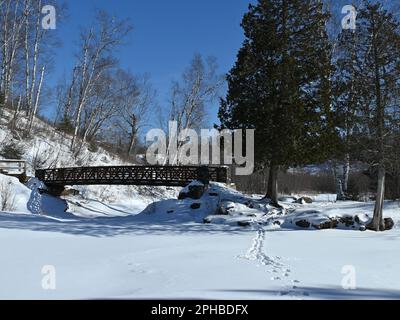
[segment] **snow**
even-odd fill
[[[149,225],[109,219],[68,222],[62,222],[41,217],[6,215],[0,215],[1,226],[0,243],[9,244],[2,247],[2,265],[0,298],[74,299],[109,298],[139,298],[279,299],[400,298],[399,288],[400,280],[397,274],[399,261],[398,246],[399,235],[397,230],[379,234],[333,230],[309,232],[277,229],[267,230],[256,226],[246,229],[215,225],[162,223]],[[44,265],[55,266],[57,283],[56,290],[43,290],[41,286],[43,275],[41,271]],[[341,286],[343,266],[354,266],[357,277],[357,290],[344,290]]]
[[[138,196],[122,210],[124,203],[113,206],[84,199],[80,203],[88,201],[86,210],[76,211],[71,202],[41,194],[40,214],[24,213],[0,213],[0,241],[3,245],[0,261],[2,265],[0,299],[85,299],[108,298],[141,299],[188,299],[381,299],[400,298],[400,280],[397,274],[400,259],[398,253],[400,206],[399,202],[386,202],[385,214],[394,218],[396,225],[395,229],[382,233],[343,230],[307,231],[291,226],[272,224],[271,220],[288,219],[312,213],[317,218],[358,214],[362,221],[366,221],[373,208],[373,203],[343,202],[319,202],[308,204],[283,203],[285,214],[268,206],[265,200],[241,194],[220,184],[213,184],[202,199],[160,200],[146,205],[145,197]],[[42,288],[44,265],[55,269],[56,290],[46,290]],[[341,286],[347,266],[355,269],[356,289],[347,291]],[[204,224],[202,220],[222,206],[226,214],[211,215],[213,223]],[[29,185],[34,193],[40,182],[31,181]],[[238,227],[237,221],[249,221],[249,227]],[[200,203],[200,209],[190,209],[192,203]],[[136,200],[137,212],[131,209]]]
[[[314,202],[336,202],[337,200],[337,195],[335,194],[320,194],[313,197],[312,198]]]
[[[5,208],[6,211],[18,212],[23,213],[28,213],[29,211],[27,205],[29,201],[31,194],[30,190],[19,182],[17,178],[7,176],[0,174],[0,190],[5,190],[0,192],[0,204],[4,196],[8,196],[12,207]],[[10,191],[10,196],[6,194],[6,190]],[[2,209],[0,205],[0,211]]]
[[[395,229],[383,233],[363,232],[342,225],[332,231],[297,227],[296,222],[305,219],[317,224],[333,219],[358,217],[361,225],[370,222],[374,202],[338,202],[333,195],[310,196],[315,201],[310,204],[297,204],[294,197],[281,197],[282,210],[272,207],[260,196],[242,194],[221,184],[213,183],[200,200],[177,200],[180,188],[162,188],[126,186],[72,186],[80,195],[56,198],[40,191],[46,187],[34,177],[24,186],[18,179],[0,175],[0,183],[15,196],[13,208],[0,212],[0,238],[1,248],[0,299],[85,299],[108,298],[141,299],[151,298],[176,299],[400,299],[400,291],[398,243],[400,239],[400,201],[385,202],[385,216],[394,218]],[[68,149],[69,141],[38,120],[34,138],[21,140],[30,172],[39,162],[42,167],[59,166],[123,164],[119,159],[100,149],[93,153],[85,146],[78,157],[74,157]],[[47,265],[55,269],[56,290],[46,290],[42,285],[46,275],[43,271]],[[0,144],[15,138],[6,128],[7,121],[0,118]],[[348,270],[354,270],[355,289],[347,291],[342,285]]]

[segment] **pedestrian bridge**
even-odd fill
[[[9,175],[13,175],[17,176],[19,175],[26,174],[26,162],[22,160],[5,159],[1,159],[3,160],[0,160],[0,173]]]
[[[173,186],[171,187],[185,186],[194,180],[201,180],[207,183],[210,181],[225,183],[229,183],[228,167],[200,166],[104,166],[100,167],[86,167],[66,168],[44,169],[36,170],[36,177],[50,187],[61,187],[69,185],[127,185],[150,186]]]

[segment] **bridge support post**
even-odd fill
[[[206,166],[201,166],[203,167],[199,167],[197,173],[197,179],[206,186],[208,186],[210,182],[210,175],[209,168]]]
[[[47,188],[46,192],[49,194],[53,196],[58,197],[62,196],[65,190],[65,186],[61,185],[48,185]]]

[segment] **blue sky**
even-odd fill
[[[161,106],[167,104],[171,80],[178,78],[195,53],[200,53],[204,56],[212,55],[216,57],[218,61],[220,74],[228,72],[235,62],[237,52],[243,41],[243,34],[240,24],[242,18],[252,0],[149,0],[68,0],[68,18],[64,21],[58,21],[57,30],[63,44],[62,48],[56,51],[55,68],[51,77],[52,82],[57,81],[65,73],[69,74],[74,64],[73,56],[79,36],[80,27],[90,24],[93,19],[96,8],[103,9],[121,18],[131,18],[134,29],[127,45],[116,54],[121,59],[121,66],[130,70],[137,74],[149,73],[154,87],[158,93],[158,101]],[[211,122],[217,122],[216,114],[218,107],[218,102],[210,106]]]

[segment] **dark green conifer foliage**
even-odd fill
[[[226,99],[221,101],[219,116],[223,127],[232,129],[239,128],[248,128],[255,129],[255,148],[256,164],[258,168],[270,167],[270,185],[266,195],[277,203],[277,171],[288,167],[323,161],[329,153],[336,140],[335,123],[331,109],[331,77],[332,73],[331,58],[331,50],[326,29],[329,13],[325,12],[322,1],[314,0],[259,0],[256,5],[250,5],[249,11],[243,18],[242,25],[245,35],[245,41],[237,56],[237,62],[227,77],[229,90]]]

